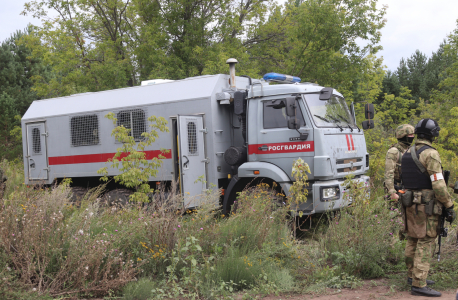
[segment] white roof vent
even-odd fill
[[[163,79],[154,79],[152,80],[142,81],[141,84],[141,86],[153,85],[165,83],[172,82],[175,80]]]

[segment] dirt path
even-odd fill
[[[348,289],[336,290],[330,289],[328,294],[324,295],[286,295],[278,297],[274,296],[265,297],[264,300],[287,300],[307,300],[311,299],[324,300],[388,300],[392,299],[403,300],[413,299],[420,300],[432,299],[427,297],[414,296],[410,295],[410,291],[400,291],[391,289],[388,282],[382,279],[383,280],[371,281],[365,281],[362,287],[354,290]],[[442,297],[436,299],[451,300],[456,300],[456,291],[441,291]]]

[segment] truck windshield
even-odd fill
[[[316,125],[320,127],[355,127],[355,122],[351,113],[344,99],[333,94],[329,100],[325,101],[319,99],[319,94],[307,94],[304,95],[306,103],[310,111]]]

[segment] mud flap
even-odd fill
[[[231,195],[236,192],[234,189],[234,188],[239,180],[239,177],[236,175],[234,175],[231,180],[225,192],[223,203],[223,214],[227,215],[230,211],[235,198],[235,195]]]

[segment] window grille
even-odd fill
[[[188,121],[187,123],[188,139],[188,149],[189,155],[198,155],[197,136],[197,128],[195,122],[192,121]]]
[[[32,146],[33,154],[41,154],[41,141],[40,137],[41,137],[39,128],[33,128],[32,131]]]
[[[71,117],[70,121],[71,135],[71,143],[73,147],[82,146],[87,146],[99,144],[99,131],[98,116],[94,114],[90,115],[87,115]]]
[[[139,141],[143,139],[142,134],[144,132],[146,132],[146,116],[144,110],[140,109],[134,109],[130,110],[125,110],[117,112],[117,126],[123,126],[128,129],[130,129],[129,136],[133,136],[136,141]]]

